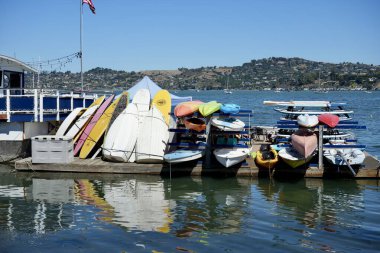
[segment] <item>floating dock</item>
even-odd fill
[[[134,174],[160,175],[165,176],[200,176],[229,177],[233,176],[240,177],[251,177],[255,178],[260,177],[295,178],[330,178],[367,178],[380,179],[380,162],[372,156],[366,153],[366,158],[363,165],[359,168],[355,168],[357,176],[353,177],[349,169],[343,166],[338,168],[325,166],[323,170],[316,165],[312,164],[308,167],[292,169],[283,163],[279,163],[276,168],[271,171],[257,167],[252,158],[247,158],[245,162],[229,168],[225,168],[215,160],[211,160],[211,166],[205,168],[204,163],[198,161],[176,164],[148,164],[126,163],[115,163],[103,161],[101,158],[92,159],[83,159],[75,158],[74,161],[68,164],[33,164],[30,157],[15,162],[14,166],[17,171],[42,172],[65,172],[88,173]],[[260,145],[254,145],[254,151],[258,149]]]

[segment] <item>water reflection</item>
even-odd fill
[[[317,232],[330,233],[340,233],[340,239],[350,235],[356,229],[360,229],[365,218],[363,214],[365,208],[363,190],[367,188],[369,183],[348,180],[334,181],[315,179],[309,179],[292,182],[272,181],[268,179],[232,178],[221,179],[184,177],[171,180],[153,176],[90,175],[84,174],[24,174],[0,173],[0,234],[5,231],[9,234],[23,232],[34,234],[44,234],[56,231],[81,229],[98,227],[102,229],[110,225],[126,231],[143,232],[155,232],[177,238],[194,238],[207,244],[214,235],[233,235],[244,236],[246,240],[267,237],[277,243],[283,244],[294,233],[302,237],[295,242],[306,247],[313,247],[307,239]],[[323,242],[320,247],[329,249],[331,242]],[[323,241],[325,236],[317,239]],[[378,184],[373,187],[378,190]]]

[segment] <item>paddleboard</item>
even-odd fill
[[[66,132],[79,117],[83,114],[86,109],[85,108],[77,107],[79,108],[75,108],[66,118],[61,124],[56,133],[56,136],[64,136]]]
[[[77,119],[73,125],[68,131],[65,135],[73,138],[77,136],[78,134],[86,124],[87,123],[90,121],[92,116],[98,108],[105,98],[105,96],[101,96],[103,97],[100,97],[92,103],[84,113]]]
[[[141,163],[162,163],[163,161],[166,147],[169,137],[168,125],[166,123],[160,111],[159,111],[154,104],[147,115],[144,118],[143,122],[139,131],[136,147],[136,162]]]
[[[110,125],[112,119],[116,119],[116,118],[126,107],[126,102],[128,99],[127,93],[123,94],[116,99],[105,111],[91,131],[84,144],[81,150],[79,157],[85,159],[89,155]],[[116,109],[120,110],[117,113]]]
[[[103,144],[103,155],[104,159],[111,161],[118,162],[128,162],[136,143],[137,138],[138,126],[138,113],[137,106],[131,102],[127,107],[116,119],[108,131]]]
[[[171,104],[171,98],[170,93],[166,90],[159,90],[155,95],[152,101],[152,108],[153,106],[153,105],[161,112],[166,124],[169,125],[170,120]]]
[[[74,150],[74,156],[76,156],[78,154],[86,140],[89,136],[96,124],[102,116],[104,112],[110,104],[112,101],[114,97],[114,95],[111,95],[98,109],[92,118],[90,122],[86,127],[75,145]]]

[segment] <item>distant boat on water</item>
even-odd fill
[[[228,94],[232,94],[232,89],[231,91],[228,87],[229,81],[229,75],[227,79],[226,89],[224,89],[224,93]]]

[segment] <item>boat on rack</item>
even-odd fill
[[[241,131],[244,129],[245,125],[245,123],[239,119],[231,117],[212,117],[211,122],[212,125],[224,131]]]
[[[345,141],[331,141],[330,144],[338,146],[339,144],[339,148],[329,148],[324,150],[323,154],[326,160],[331,164],[338,166],[344,166],[359,165],[363,164],[365,158],[365,154],[364,153],[361,149],[357,148],[347,148],[343,147],[350,144],[343,142]]]
[[[192,130],[199,132],[205,131],[206,129],[206,125],[204,120],[200,118],[193,117],[191,118],[187,118],[183,120],[184,124],[187,129]]]
[[[354,112],[350,110],[346,110],[342,107],[347,103],[335,103],[328,101],[263,101],[264,105],[279,106],[273,109],[283,114],[285,116],[281,119],[288,120],[296,120],[299,115],[305,114],[312,115],[331,114],[339,116],[340,121],[348,120],[352,119],[351,115]]]
[[[322,115],[318,115],[318,121],[323,124],[327,125],[328,127],[333,128],[337,126],[339,122],[339,116],[331,114],[320,114]]]
[[[234,147],[230,148],[225,148],[215,149],[213,153],[214,153],[215,157],[219,163],[220,163],[225,167],[227,168],[242,162],[249,156],[249,148],[241,147]]]
[[[306,158],[294,149],[290,147],[288,147],[279,151],[278,155],[282,158],[283,161],[291,167],[294,168],[296,168],[306,164],[307,163],[313,158],[313,155],[310,155],[310,156]]]
[[[169,163],[173,164],[178,163],[187,162],[199,159],[204,156],[205,151],[204,150],[196,149],[179,149],[177,150],[164,155],[164,160]]]
[[[315,127],[319,123],[318,118],[316,115],[312,115],[304,114],[303,115],[299,115],[297,118],[297,122],[299,126],[309,128]]]
[[[275,167],[279,160],[278,157],[278,152],[273,148],[272,148],[270,144],[263,144],[259,147],[261,148],[256,152],[255,162],[258,167],[268,169],[272,169]]]
[[[219,103],[216,101],[209,101],[211,102],[201,104],[199,107],[199,112],[205,117],[212,115],[215,112],[219,111],[221,107],[221,103]]]
[[[174,108],[174,115],[177,117],[182,117],[189,116],[197,112],[198,112],[199,106],[204,102],[197,100],[193,101],[188,101],[180,103]]]
[[[291,142],[294,149],[298,151],[299,154],[306,158],[313,154],[317,147],[317,143],[318,143],[317,137],[314,132],[310,131],[306,129],[300,129],[295,132],[295,133],[291,135]]]

